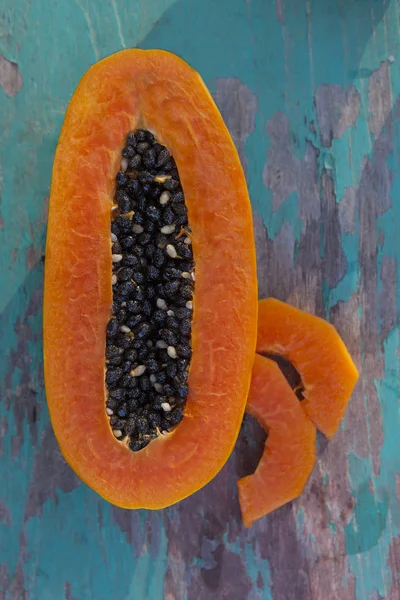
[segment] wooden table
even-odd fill
[[[400,198],[400,61],[399,0],[61,0],[53,1],[3,0],[0,18],[1,203],[0,208],[1,271],[0,306],[0,600],[206,600],[398,600],[400,596],[400,422],[399,414]],[[262,436],[254,423],[246,419],[234,452],[224,469],[206,488],[172,508],[156,512],[120,510],[109,505],[79,481],[62,459],[49,422],[43,385],[41,326],[44,244],[52,161],[65,109],[78,80],[91,63],[116,50],[133,46],[166,48],[180,54],[200,72],[215,97],[238,148],[245,169],[253,205],[261,297],[272,295],[327,318],[339,329],[362,374],[341,429],[331,443],[320,437],[318,462],[302,497],[246,530],[241,524],[235,480],[255,467],[262,448]]]

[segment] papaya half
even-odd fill
[[[63,124],[53,166],[46,250],[44,305],[44,355],[46,391],[52,425],[65,459],[84,481],[106,499],[120,507],[159,509],[181,500],[209,482],[221,468],[231,453],[243,418],[255,354],[257,327],[257,280],[251,209],[244,176],[234,144],[210,95],[198,74],[179,58],[165,51],[125,50],[102,60],[87,71],[71,99]]]

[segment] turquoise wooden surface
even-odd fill
[[[0,12],[0,230],[2,283],[0,294],[0,600],[147,600],[259,599],[288,600],[398,600],[400,596],[400,431],[399,403],[400,203],[400,56],[398,0],[104,0],[60,0],[48,3],[23,0],[3,0]],[[215,97],[242,157],[253,204],[261,296],[273,295],[328,318],[338,328],[363,373],[341,429],[331,443],[319,438],[319,461],[302,497],[245,531],[241,523],[235,481],[253,467],[263,445],[258,428],[246,419],[234,453],[220,475],[206,488],[176,506],[157,512],[119,510],[109,505],[78,480],[61,457],[50,426],[43,386],[41,328],[44,241],[52,160],[65,109],[78,80],[92,62],[121,47],[160,47],[179,53],[199,71]]]

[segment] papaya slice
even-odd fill
[[[257,349],[258,353],[281,355],[292,363],[300,375],[302,383],[302,407],[315,426],[330,439],[334,436],[343,417],[349,400],[358,378],[358,372],[346,347],[335,328],[324,320],[273,298],[267,298],[259,302],[259,311]]]
[[[257,355],[255,359],[246,410],[259,421],[268,434],[263,455],[254,474],[242,478],[238,482],[239,499],[244,525],[250,528],[254,521],[271,512],[298,497],[302,492],[316,461],[316,430],[305,414],[300,403],[276,362],[265,357]]]
[[[93,65],[79,83],[66,113],[53,166],[45,266],[44,319],[44,356],[47,399],[53,428],[66,460],[82,479],[107,500],[121,507],[159,509],[181,500],[209,482],[222,467],[233,449],[244,412],[254,358],[257,330],[257,278],[251,210],[244,176],[234,144],[212,99],[199,75],[179,58],[165,51],[124,50]],[[114,266],[120,261],[130,268],[125,255],[115,251],[118,240],[114,224],[116,186],[127,186],[125,172],[129,158],[132,178],[139,178],[139,162],[147,169],[140,180],[141,194],[132,206],[122,192],[118,197],[118,228],[126,229],[125,217],[134,223],[129,236],[135,245],[148,244],[139,262],[150,278],[149,258],[165,250],[165,264],[182,259],[185,241],[191,245],[196,277],[194,289],[164,282],[175,272],[150,271],[156,282],[146,288],[146,294],[120,304],[121,322],[115,317],[115,287],[124,294],[141,286],[139,275],[123,272],[127,285],[118,288],[121,272]],[[165,431],[144,406],[136,426],[138,434],[134,449],[129,447],[123,404],[115,415],[113,405],[105,405],[120,394],[116,381],[129,381],[132,406],[137,388],[144,403],[149,385],[162,387],[169,396],[152,361],[162,351],[165,357],[162,369],[175,360],[188,369],[188,393],[185,403],[175,412],[177,425]],[[157,317],[168,321],[177,339],[191,329],[190,350],[173,346],[171,342],[146,340],[151,357],[138,365],[132,357],[147,350],[141,343],[153,326],[152,315],[168,306],[168,294],[174,295],[174,305],[193,310],[191,322],[176,329],[174,310]],[[122,339],[129,335],[138,345],[130,349],[132,364],[121,376],[118,364],[120,349],[128,362],[125,346],[110,349],[105,342],[114,335]],[[157,214],[172,215],[162,204],[172,202],[171,190],[176,192],[180,223],[183,231],[171,233],[171,223],[159,222]],[[147,193],[155,193],[154,204],[147,205],[145,221],[138,220],[138,207]],[[156,436],[150,440],[145,439],[146,419],[154,418]],[[169,397],[157,409],[167,424],[171,406]],[[139,311],[149,315],[147,323],[135,325]],[[126,326],[123,311],[131,311],[132,319]],[[160,175],[160,169],[167,159],[170,171]],[[154,249],[149,249],[157,229],[158,234]],[[164,241],[168,235],[175,236],[172,244]],[[190,272],[180,270],[182,277],[190,277]]]

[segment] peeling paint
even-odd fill
[[[369,120],[369,127],[372,134],[376,137],[380,135],[387,119],[392,110],[393,101],[392,100],[392,93],[390,80],[389,67],[387,62],[383,61],[378,69],[371,74],[369,82],[369,109],[370,113]]]
[[[22,86],[22,79],[20,74],[17,63],[9,60],[0,54],[0,84],[5,94],[10,97],[15,96],[20,90]]]
[[[322,145],[326,147],[331,146],[334,138],[341,138],[349,127],[355,126],[360,112],[360,95],[357,89],[352,85],[347,93],[340,85],[320,85],[315,95],[315,100],[317,112],[319,131]]]
[[[255,120],[257,109],[257,102],[256,97],[252,91],[237,78],[216,79],[214,98],[234,141],[240,157],[244,171],[247,172],[247,159],[245,151],[247,137],[255,131]]]
[[[284,22],[283,5],[283,3],[282,5],[283,0],[276,0],[276,15],[278,20],[282,23]]]
[[[50,500],[57,501],[58,493],[70,493],[80,485],[81,481],[65,461],[57,444],[52,428],[50,426],[42,433],[40,448],[36,451],[32,474],[27,496],[25,512],[25,520],[42,514],[44,503]]]

